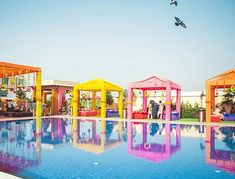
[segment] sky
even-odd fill
[[[54,79],[82,82],[99,77],[108,80],[127,89],[129,82],[142,80],[157,74],[181,85],[183,90],[205,90],[205,80],[218,74],[235,67],[235,0],[178,0],[178,6],[169,5],[169,0],[52,0],[40,0],[36,1],[26,0],[0,0],[0,61],[3,61],[41,67],[43,71],[43,80]],[[174,16],[181,18],[186,25],[186,29],[174,25]]]

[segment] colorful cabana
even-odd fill
[[[181,86],[171,81],[159,76],[153,76],[151,77],[141,81],[133,82],[129,84],[128,93],[128,119],[132,119],[133,117],[133,105],[132,107],[133,101],[133,90],[135,89],[142,90],[143,92],[143,112],[146,113],[147,113],[147,99],[148,95],[147,95],[149,91],[165,90],[166,92],[166,104],[165,102],[166,108],[166,120],[170,120],[171,118],[171,103],[172,105],[171,98],[171,94],[172,90],[176,90],[176,109],[180,117],[180,111],[181,91]]]
[[[216,136],[215,135],[215,129],[220,127],[210,126],[206,126],[206,144],[205,148],[206,156],[206,163],[210,165],[214,166],[222,170],[229,172],[233,174],[235,173],[235,161],[234,159],[235,155],[235,151],[231,149],[232,150],[221,149],[217,149],[215,143]]]
[[[49,95],[51,95],[51,107],[52,105],[51,114],[54,115],[60,113],[62,110],[62,106],[65,101],[65,94],[73,90],[73,86],[77,83],[69,81],[53,80],[43,80],[42,83],[42,89],[43,99],[43,103],[46,103],[48,94]]]
[[[211,122],[211,118],[212,118],[211,114],[211,110],[215,108],[215,102],[216,90],[221,89],[232,88],[230,87],[235,86],[235,69],[232,69],[207,80],[206,81],[206,122]],[[220,118],[217,118],[217,122],[220,122]]]
[[[120,87],[114,84],[99,78],[92,80],[79,84],[75,85],[73,89],[73,116],[78,116],[78,110],[80,106],[80,99],[81,91],[88,91],[92,92],[92,109],[95,110],[96,110],[96,92],[101,92],[101,117],[104,118],[106,117],[106,92],[110,91],[113,92],[118,92],[118,99],[119,99],[118,103],[118,107],[119,117],[122,117],[123,113],[123,97],[122,92],[123,94],[123,89]]]
[[[128,123],[128,153],[135,156],[149,160],[156,163],[167,160],[175,153],[180,150],[181,146],[180,135],[180,125],[177,125],[165,124],[165,141],[162,143],[149,142],[148,140],[149,136],[147,131],[148,123],[138,123],[138,125],[142,125],[143,126],[142,139],[139,141],[143,141],[141,143],[135,144],[134,143],[135,138],[133,136],[133,132],[132,127],[136,124],[132,123]],[[176,144],[172,144],[171,139],[171,131],[172,127],[176,129],[176,137],[175,135],[176,140]],[[160,139],[161,135],[158,135],[159,139]]]
[[[37,67],[28,66],[24,65],[10,63],[4,62],[0,62],[0,78],[5,78],[18,75],[28,74],[32,73],[36,73],[36,116],[39,117],[41,116],[41,68]]]

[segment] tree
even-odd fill
[[[233,102],[233,100],[235,96],[235,92],[231,89],[229,88],[223,96],[222,102],[220,103],[224,106],[222,107],[225,107],[226,112],[230,114],[232,108]]]
[[[234,94],[230,89],[228,90],[227,91],[223,96],[224,98],[222,100],[222,105],[225,104],[229,104],[233,103],[234,95]]]
[[[26,99],[26,92],[20,88],[20,89],[16,91],[16,96],[17,98],[22,100]]]
[[[110,105],[114,102],[113,97],[110,91],[109,90],[106,94],[106,102],[109,106]]]
[[[25,110],[25,106],[24,106],[26,98],[26,92],[20,88],[16,91],[17,102],[17,106],[18,106],[20,111],[24,111]]]
[[[127,89],[124,89],[123,92],[123,101],[124,107],[127,107],[127,101],[128,93]]]

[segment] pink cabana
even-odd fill
[[[143,112],[147,113],[147,98],[146,92],[151,91],[166,91],[166,103],[165,101],[166,109],[166,120],[170,120],[171,116],[171,94],[172,90],[175,90],[176,92],[176,110],[179,114],[180,117],[180,113],[181,93],[181,86],[171,81],[159,76],[153,76],[151,77],[141,81],[133,82],[129,84],[128,93],[128,119],[132,119],[133,117],[133,108],[132,104],[133,100],[133,90],[135,89],[142,90],[143,92]]]

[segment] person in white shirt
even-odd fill
[[[158,118],[162,119],[163,109],[164,109],[164,105],[160,99],[159,104],[158,117]]]
[[[212,113],[214,115],[220,116],[220,119],[223,119],[223,114],[222,114],[220,109],[218,105],[217,106],[216,104],[215,109]]]

